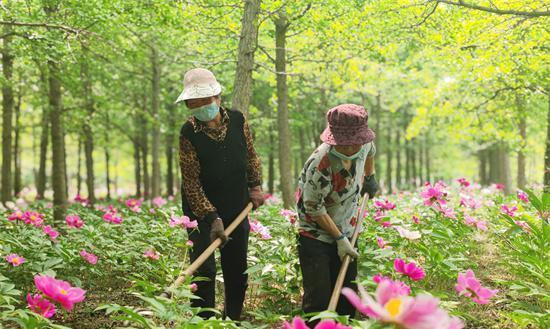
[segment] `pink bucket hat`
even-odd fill
[[[320,137],[323,142],[330,145],[340,145],[344,146],[351,145],[362,145],[370,142],[375,139],[375,134],[368,126],[368,114],[363,106],[352,104],[342,104],[330,109],[327,114],[328,127],[323,132]]]

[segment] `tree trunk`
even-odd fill
[[[410,149],[411,163],[411,167],[412,183],[413,187],[417,187],[417,173],[416,152],[416,139],[412,139],[410,142]]]
[[[274,146],[275,140],[273,132],[273,128],[272,127],[269,131],[269,144],[268,169],[268,190],[270,194],[274,193],[275,170],[274,166],[275,158],[275,148]]]
[[[82,182],[81,177],[81,160],[82,146],[82,142],[80,138],[79,138],[78,142],[77,165],[77,195],[80,195],[81,193],[81,186]]]
[[[424,161],[423,156],[424,158],[423,139],[421,136],[417,141],[418,161],[418,180],[421,186],[424,174],[423,173]]]
[[[425,163],[426,167],[425,174],[425,181],[427,182],[431,182],[431,162],[429,148],[430,150],[430,142],[429,135],[426,136],[424,151]]]
[[[288,94],[286,70],[286,35],[288,24],[284,7],[275,21],[276,53],[276,70],[278,110],[277,108],[279,137],[279,160],[280,182],[282,192],[284,207],[289,208],[294,204],[292,181],[291,175],[292,171],[291,165],[292,161],[291,156],[291,139],[289,126],[288,101]]]
[[[137,138],[135,139],[133,143],[134,149],[134,172],[136,188],[136,192],[135,193],[137,197],[141,197],[142,196],[141,183],[141,165],[140,146],[138,142],[137,143]]]
[[[105,163],[106,169],[105,173],[105,177],[107,193],[106,199],[109,200],[111,199],[111,192],[110,185],[111,181],[110,174],[110,155],[108,146],[104,146]]]
[[[497,145],[495,144],[489,148],[489,179],[488,184],[495,183],[502,183],[500,180],[501,176],[500,171],[501,167],[499,163],[500,159],[499,157]]]
[[[148,161],[148,150],[149,152],[148,143],[148,128],[147,121],[145,117],[145,113],[147,112],[146,105],[146,97],[144,97],[144,107],[142,116],[140,117],[141,125],[141,130],[140,128],[141,136],[141,150],[143,174],[143,194],[144,198],[150,198],[150,181]]]
[[[549,191],[550,193],[550,97],[548,98],[547,121],[547,132],[546,147],[545,151],[544,168],[545,168],[544,173],[544,191],[548,193]]]
[[[174,181],[173,166],[174,162],[173,159],[175,138],[176,124],[175,126],[176,121],[175,119],[176,113],[174,104],[170,104],[167,109],[168,109],[169,116],[171,119],[167,121],[169,122],[168,131],[166,135],[166,146],[165,153],[166,151],[167,170],[166,179],[167,195],[174,195]]]
[[[517,108],[519,119],[519,128],[520,142],[520,146],[517,157],[517,186],[521,189],[525,189],[526,185],[526,159],[524,151],[526,146],[527,139],[526,130],[526,116],[524,112],[525,108],[522,96],[520,95],[516,95],[516,100]]]
[[[405,160],[405,178],[406,184],[405,184],[407,188],[410,188],[412,180],[411,177],[411,155],[409,142],[405,140],[405,147],[404,145],[406,159]]]
[[[384,149],[386,150],[386,181],[385,185],[387,186],[387,193],[390,194],[393,192],[392,175],[392,154],[391,135],[392,137],[391,130],[392,128],[389,124],[386,142]]]
[[[401,155],[401,132],[399,126],[396,130],[395,139],[396,162],[396,171],[395,180],[397,190],[402,188],[402,177],[401,170],[402,172]]]
[[[486,149],[482,149],[477,152],[478,157],[479,161],[479,174],[480,184],[483,185],[487,185],[489,180],[488,176],[488,172],[487,168],[488,164],[487,158],[487,151]]]
[[[511,194],[513,190],[512,185],[512,179],[510,165],[510,161],[506,145],[502,143],[499,148],[499,155],[501,168],[500,173],[501,171],[501,177],[500,181],[504,184],[504,192],[507,194]]]
[[[21,104],[21,100],[22,96],[20,91],[17,98],[17,102],[15,106],[15,134],[14,149],[13,153],[14,157],[14,167],[15,171],[14,174],[14,195],[18,196],[18,195],[22,189],[22,183],[21,160],[21,152],[20,141],[21,125],[20,120]]]
[[[232,107],[241,111],[247,116],[250,103],[253,82],[252,75],[254,64],[254,56],[258,35],[258,26],[257,19],[261,4],[261,0],[245,0],[244,9],[242,20],[242,26],[238,48],[238,59],[234,83],[234,90],[232,100]]]
[[[153,198],[161,195],[160,185],[161,181],[160,162],[160,122],[159,118],[160,100],[160,67],[157,47],[153,45],[151,54],[152,76],[152,115],[153,119],[152,134],[152,189],[150,197]]]
[[[2,104],[3,108],[2,139],[2,158],[1,201],[6,202],[12,200],[13,196],[12,181],[12,132],[14,100],[12,81],[13,69],[13,62],[14,58],[11,52],[10,46],[11,40],[11,36],[7,36],[3,38],[2,60],[2,68],[4,81],[2,87]],[[5,25],[3,29],[4,34],[11,34],[11,28],[9,25]]]
[[[66,180],[65,150],[63,122],[62,123],[61,85],[58,77],[59,71],[57,65],[53,60],[48,60],[49,70],[49,87],[50,85],[49,95],[51,131],[52,153],[52,184],[54,196],[53,200],[54,210],[54,222],[62,222],[65,216],[67,199]]]
[[[91,76],[89,72],[88,60],[85,58],[81,64],[81,75],[83,82],[85,102],[86,102],[87,118],[83,127],[85,160],[86,164],[86,181],[89,204],[94,204],[96,200],[95,191],[95,184],[94,161],[93,155],[94,147],[94,138],[91,123],[94,115],[95,109],[93,93]]]
[[[37,192],[36,200],[37,199],[39,200],[44,198],[46,187],[46,166],[49,138],[50,123],[49,118],[49,109],[46,105],[43,108],[41,127],[40,144],[39,162],[39,166],[36,184]]]

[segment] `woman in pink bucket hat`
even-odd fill
[[[198,229],[188,229],[189,238],[193,243],[191,254],[191,262],[197,259],[215,238],[220,238],[224,243],[221,253],[221,265],[224,278],[225,296],[224,315],[236,321],[240,320],[247,284],[247,252],[250,226],[247,218],[234,230],[230,237],[225,236],[224,230],[250,201],[256,208],[262,205],[264,200],[261,188],[261,171],[260,160],[254,148],[247,121],[241,112],[227,109],[221,105],[221,87],[211,71],[201,68],[196,68],[187,72],[184,77],[184,88],[175,103],[184,102],[193,115],[181,127],[179,160],[182,176],[182,203],[183,213],[190,218],[198,221]],[[201,298],[192,300],[192,306],[210,309],[215,308],[215,279],[217,271],[214,255],[211,255],[197,271],[195,276],[209,279],[196,281],[197,287],[196,295]],[[215,314],[210,311],[203,311],[198,314],[207,319]]]
[[[375,134],[368,126],[368,115],[364,107],[352,104],[343,104],[330,109],[327,114],[328,125],[321,135],[322,144],[315,150],[306,162],[299,178],[297,207],[299,220],[298,252],[303,278],[304,293],[301,307],[305,313],[321,312],[327,309],[332,291],[344,256],[349,255],[354,259],[360,256],[349,241],[357,222],[358,201],[362,193],[368,193],[372,198],[379,188],[374,175]],[[352,282],[357,275],[357,262],[351,262],[345,277],[344,286],[357,290],[356,284]],[[336,311],[340,314],[354,317],[355,309],[345,298],[340,298]],[[308,323],[313,327],[316,321]]]

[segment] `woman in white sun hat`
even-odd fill
[[[195,260],[209,245],[216,238],[221,238],[224,243],[221,253],[221,265],[224,278],[225,293],[224,314],[233,320],[240,320],[247,284],[247,259],[248,239],[250,227],[246,218],[231,235],[229,240],[223,230],[240,213],[250,200],[256,208],[262,205],[264,200],[261,188],[261,173],[260,160],[255,150],[247,122],[241,112],[224,108],[221,104],[221,87],[211,71],[203,68],[196,68],[187,72],[184,77],[184,89],[177,99],[176,103],[184,102],[191,111],[192,116],[183,125],[180,132],[180,147],[179,160],[182,176],[182,206],[184,214],[194,220],[198,220],[198,230],[189,230],[189,236],[194,245],[191,254],[191,261]],[[201,298],[192,300],[193,307],[215,308],[215,286],[216,266],[214,254],[197,270],[196,277],[207,277],[208,281],[196,281],[198,288],[195,294]],[[201,316],[207,318],[214,315],[213,312],[201,312]]]

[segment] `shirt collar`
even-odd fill
[[[214,128],[208,127],[207,123],[199,120],[192,116],[189,120],[192,126],[195,133],[206,130],[216,130],[220,127],[228,125],[229,119],[228,110],[220,106],[220,112],[222,116],[221,123],[219,127]]]

